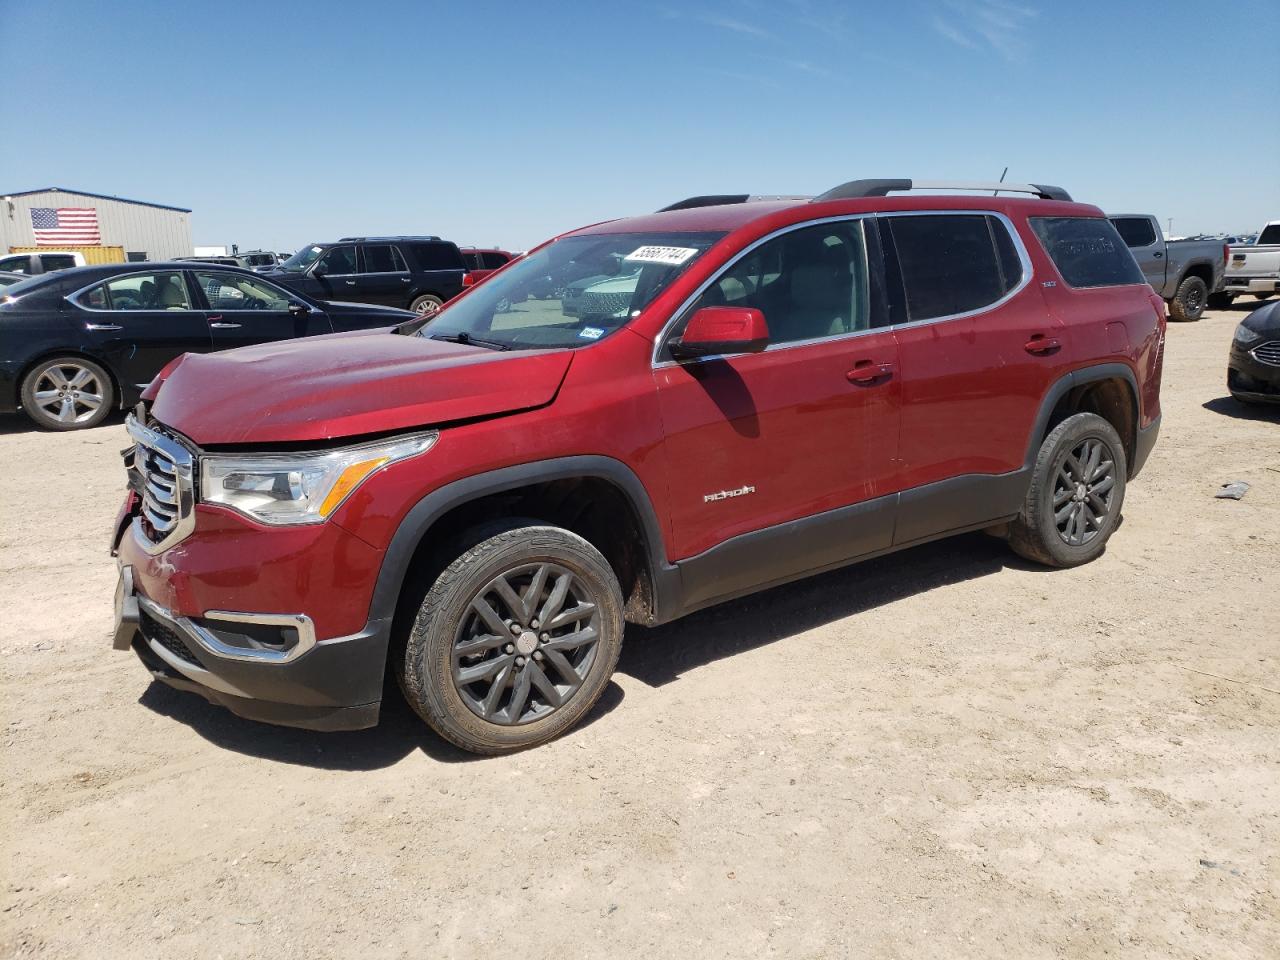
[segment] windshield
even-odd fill
[[[279,269],[300,272],[305,271],[324,251],[324,247],[317,245],[311,245],[300,250],[279,265]]]
[[[517,349],[582,346],[603,339],[633,319],[724,234],[720,233],[629,233],[569,237],[552,243],[490,278],[463,299],[448,307],[418,332],[418,336],[479,342],[502,349]]]

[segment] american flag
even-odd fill
[[[96,208],[32,208],[30,212],[33,229],[37,246],[83,245],[100,245],[101,239]]]

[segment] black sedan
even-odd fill
[[[1252,312],[1238,325],[1233,338],[1228,367],[1228,388],[1236,399],[1245,403],[1280,403],[1280,300]]]
[[[388,326],[418,319],[414,314],[389,307],[320,301],[275,285],[252,271],[206,264],[172,262],[89,266],[36,276],[0,290],[0,414],[21,410],[40,426],[54,431],[87,428],[102,422],[112,409],[133,406],[142,390],[168,362],[183,353],[206,352],[318,334]]]

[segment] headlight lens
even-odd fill
[[[201,458],[201,501],[226,506],[261,522],[279,525],[323,522],[370,475],[389,464],[424,453],[439,439],[437,431],[319,453],[273,454],[246,457],[211,455]]]
[[[1237,326],[1234,335],[1234,341],[1239,344],[1243,345],[1247,345],[1261,338],[1261,335],[1250,329],[1243,324]]]

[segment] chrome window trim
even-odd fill
[[[191,292],[183,275],[187,272],[186,268],[171,268],[160,270],[140,270],[99,279],[63,296],[63,299],[80,309],[89,312],[106,314],[141,313],[175,314],[179,312],[194,313],[203,313],[193,305],[183,309],[139,309],[121,310],[94,308],[80,302],[77,298],[90,290],[114,281],[140,276],[177,274],[181,277],[189,302]]]
[[[810,220],[780,228],[756,240],[729,260],[674,311],[654,341],[650,365],[654,369],[711,361],[745,354],[714,355],[683,362],[661,359],[662,349],[673,328],[697,299],[741,259],[763,244],[796,230],[827,223],[909,216],[967,215],[995,217],[1004,225],[1009,234],[1022,266],[1022,276],[1018,284],[998,300],[971,311],[865,329],[838,335],[771,345],[765,348],[764,353],[812,345],[816,343],[838,342],[866,335],[967,318],[998,309],[1021,293],[1034,279],[1031,259],[1022,238],[1010,218],[999,210],[975,209],[890,211],[836,216]]]

